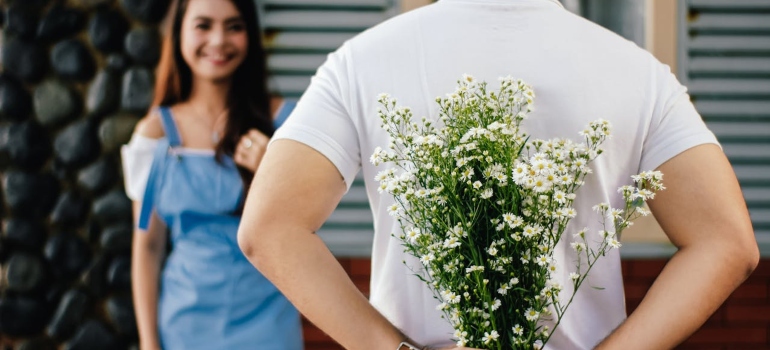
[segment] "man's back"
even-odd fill
[[[367,161],[376,147],[386,147],[389,141],[379,126],[377,94],[389,93],[402,105],[410,107],[416,117],[426,116],[435,119],[439,113],[435,98],[453,91],[463,73],[488,82],[493,90],[497,87],[497,77],[508,76],[522,79],[535,89],[535,110],[524,124],[524,129],[536,138],[567,138],[583,142],[578,133],[591,121],[601,118],[611,121],[614,137],[604,144],[605,152],[592,165],[595,174],[589,175],[575,202],[578,216],[572,223],[572,233],[583,227],[599,230],[599,219],[590,207],[600,202],[621,203],[616,188],[630,183],[630,176],[642,170],[652,170],[679,153],[699,144],[717,142],[695,111],[684,90],[665,66],[633,44],[602,28],[568,12],[554,0],[444,0],[438,3],[395,18],[368,31],[346,43],[321,68],[292,116],[274,138],[295,139],[309,144],[332,161],[349,185],[358,170],[362,168],[375,220],[375,235],[372,259],[371,303],[396,326],[421,344],[448,344],[452,333],[447,321],[441,319],[432,293],[401,262],[406,259],[414,267],[420,263],[408,258],[399,242],[390,236],[400,228],[386,210],[394,198],[378,194],[374,177],[384,166],[375,167]],[[581,289],[561,325],[548,345],[560,349],[591,348],[626,318],[619,255],[613,250],[592,270],[587,285]],[[557,253],[563,282],[574,269],[575,256],[567,243],[572,238],[569,230]],[[311,143],[300,134],[313,135]]]

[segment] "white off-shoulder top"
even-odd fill
[[[121,151],[122,165],[124,176],[124,181],[125,191],[127,195],[131,200],[136,201],[141,200],[144,194],[148,179],[155,151],[158,143],[158,139],[149,138],[135,133],[128,144],[122,146]]]
[[[134,133],[128,143],[121,147],[121,153],[125,192],[130,199],[134,201],[142,200],[147,184],[155,150],[157,148],[158,140]],[[275,127],[278,128],[288,117],[293,110],[297,101],[293,100],[284,100],[275,115],[274,120]],[[195,154],[213,154],[214,150],[209,150],[191,149],[182,147],[176,151],[181,152]]]

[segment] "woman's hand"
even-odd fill
[[[234,159],[235,163],[255,173],[259,165],[265,152],[269,139],[266,135],[255,129],[250,129],[247,133],[243,135],[236,146],[234,154]]]

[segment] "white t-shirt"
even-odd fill
[[[384,22],[343,44],[320,68],[293,113],[273,139],[293,139],[313,147],[334,163],[349,187],[357,172],[362,169],[374,218],[375,232],[372,259],[370,302],[397,327],[421,344],[440,345],[451,344],[452,329],[435,308],[438,303],[428,288],[403,265],[403,259],[418,267],[420,263],[403,253],[401,243],[390,235],[400,229],[386,209],[394,200],[377,192],[376,174],[388,165],[374,166],[367,160],[377,146],[386,147],[389,139],[377,116],[377,94],[390,93],[401,106],[409,106],[417,117],[438,118],[436,98],[454,90],[457,80],[465,73],[490,83],[490,89],[498,89],[498,78],[507,75],[523,79],[536,90],[535,110],[523,126],[535,138],[567,137],[580,142],[579,133],[589,122],[603,117],[613,124],[613,138],[604,144],[606,152],[591,164],[595,174],[588,176],[575,201],[578,214],[571,227],[600,229],[599,219],[590,207],[600,202],[623,203],[616,188],[631,183],[630,176],[642,170],[652,170],[683,151],[700,144],[717,142],[694,108],[686,92],[668,68],[636,45],[570,12],[553,0],[444,0]],[[595,266],[548,345],[550,349],[590,349],[626,318],[619,252],[614,249]],[[573,235],[565,234],[556,251],[564,282],[574,267],[574,252],[568,247]]]

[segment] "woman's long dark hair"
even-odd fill
[[[270,114],[270,97],[267,90],[266,58],[259,29],[258,17],[253,0],[229,0],[235,5],[245,23],[248,40],[248,51],[244,60],[233,73],[227,103],[229,114],[225,130],[225,134],[216,146],[216,157],[220,161],[223,154],[233,156],[238,140],[250,129],[255,128],[270,138],[275,131]],[[182,56],[180,44],[180,33],[189,0],[175,0],[172,6],[163,45],[161,59],[158,65],[153,107],[168,106],[188,100],[192,89],[192,72]],[[253,175],[251,171],[239,166],[238,169],[244,185],[244,191],[248,191]]]

